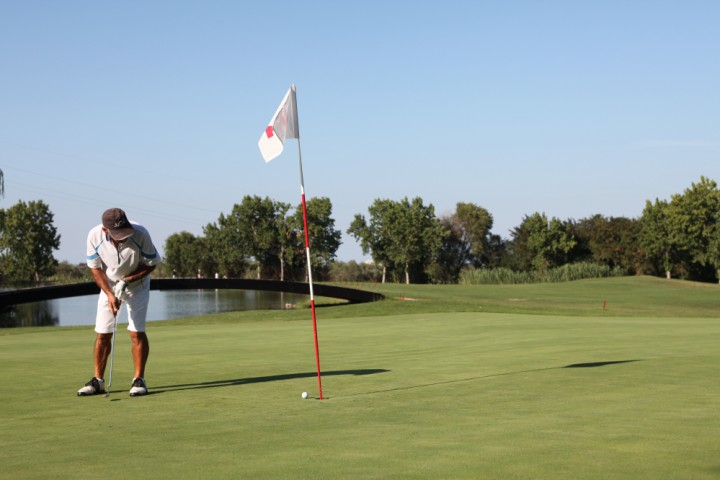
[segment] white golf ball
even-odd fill
[[[302,398],[305,399],[308,397],[308,393],[307,392],[303,392],[301,395]]]

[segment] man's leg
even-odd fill
[[[138,396],[148,394],[147,385],[144,380],[146,364],[149,356],[149,342],[145,330],[147,311],[149,300],[149,278],[146,278],[132,284],[129,289],[130,294],[126,302],[128,313],[128,328],[132,343],[131,347],[135,371],[132,385],[130,391],[130,396]]]
[[[144,378],[145,374],[145,368],[149,354],[149,341],[145,332],[137,332],[129,331],[132,342],[132,346],[131,347],[135,371],[134,378]]]
[[[98,305],[96,315],[96,326],[95,330],[97,334],[93,352],[94,364],[94,376],[91,380],[78,390],[77,395],[82,396],[94,395],[104,392],[104,375],[108,359],[111,353],[114,321],[114,317],[107,303],[107,297],[101,290],[98,300]]]
[[[111,333],[98,333],[96,339],[94,350],[94,367],[95,371],[94,376],[98,379],[103,379],[107,363],[111,350],[111,342],[113,334]]]

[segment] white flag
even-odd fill
[[[267,163],[282,153],[284,140],[290,138],[299,138],[299,134],[295,85],[292,85],[286,94],[262,135],[258,143],[262,156]]]

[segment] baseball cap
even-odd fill
[[[112,238],[117,241],[122,241],[133,235],[134,230],[123,210],[118,208],[112,208],[105,211],[102,216],[102,223],[105,228],[109,230],[109,233]]]

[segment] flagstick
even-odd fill
[[[304,187],[304,182],[300,143],[300,139],[298,134],[298,148],[299,166],[301,185],[302,208],[306,250],[306,254],[309,288],[313,331],[316,362],[318,380],[319,396],[319,400],[323,399],[320,362],[318,341],[317,326],[313,287],[310,249],[310,245],[307,218],[306,203]]]

